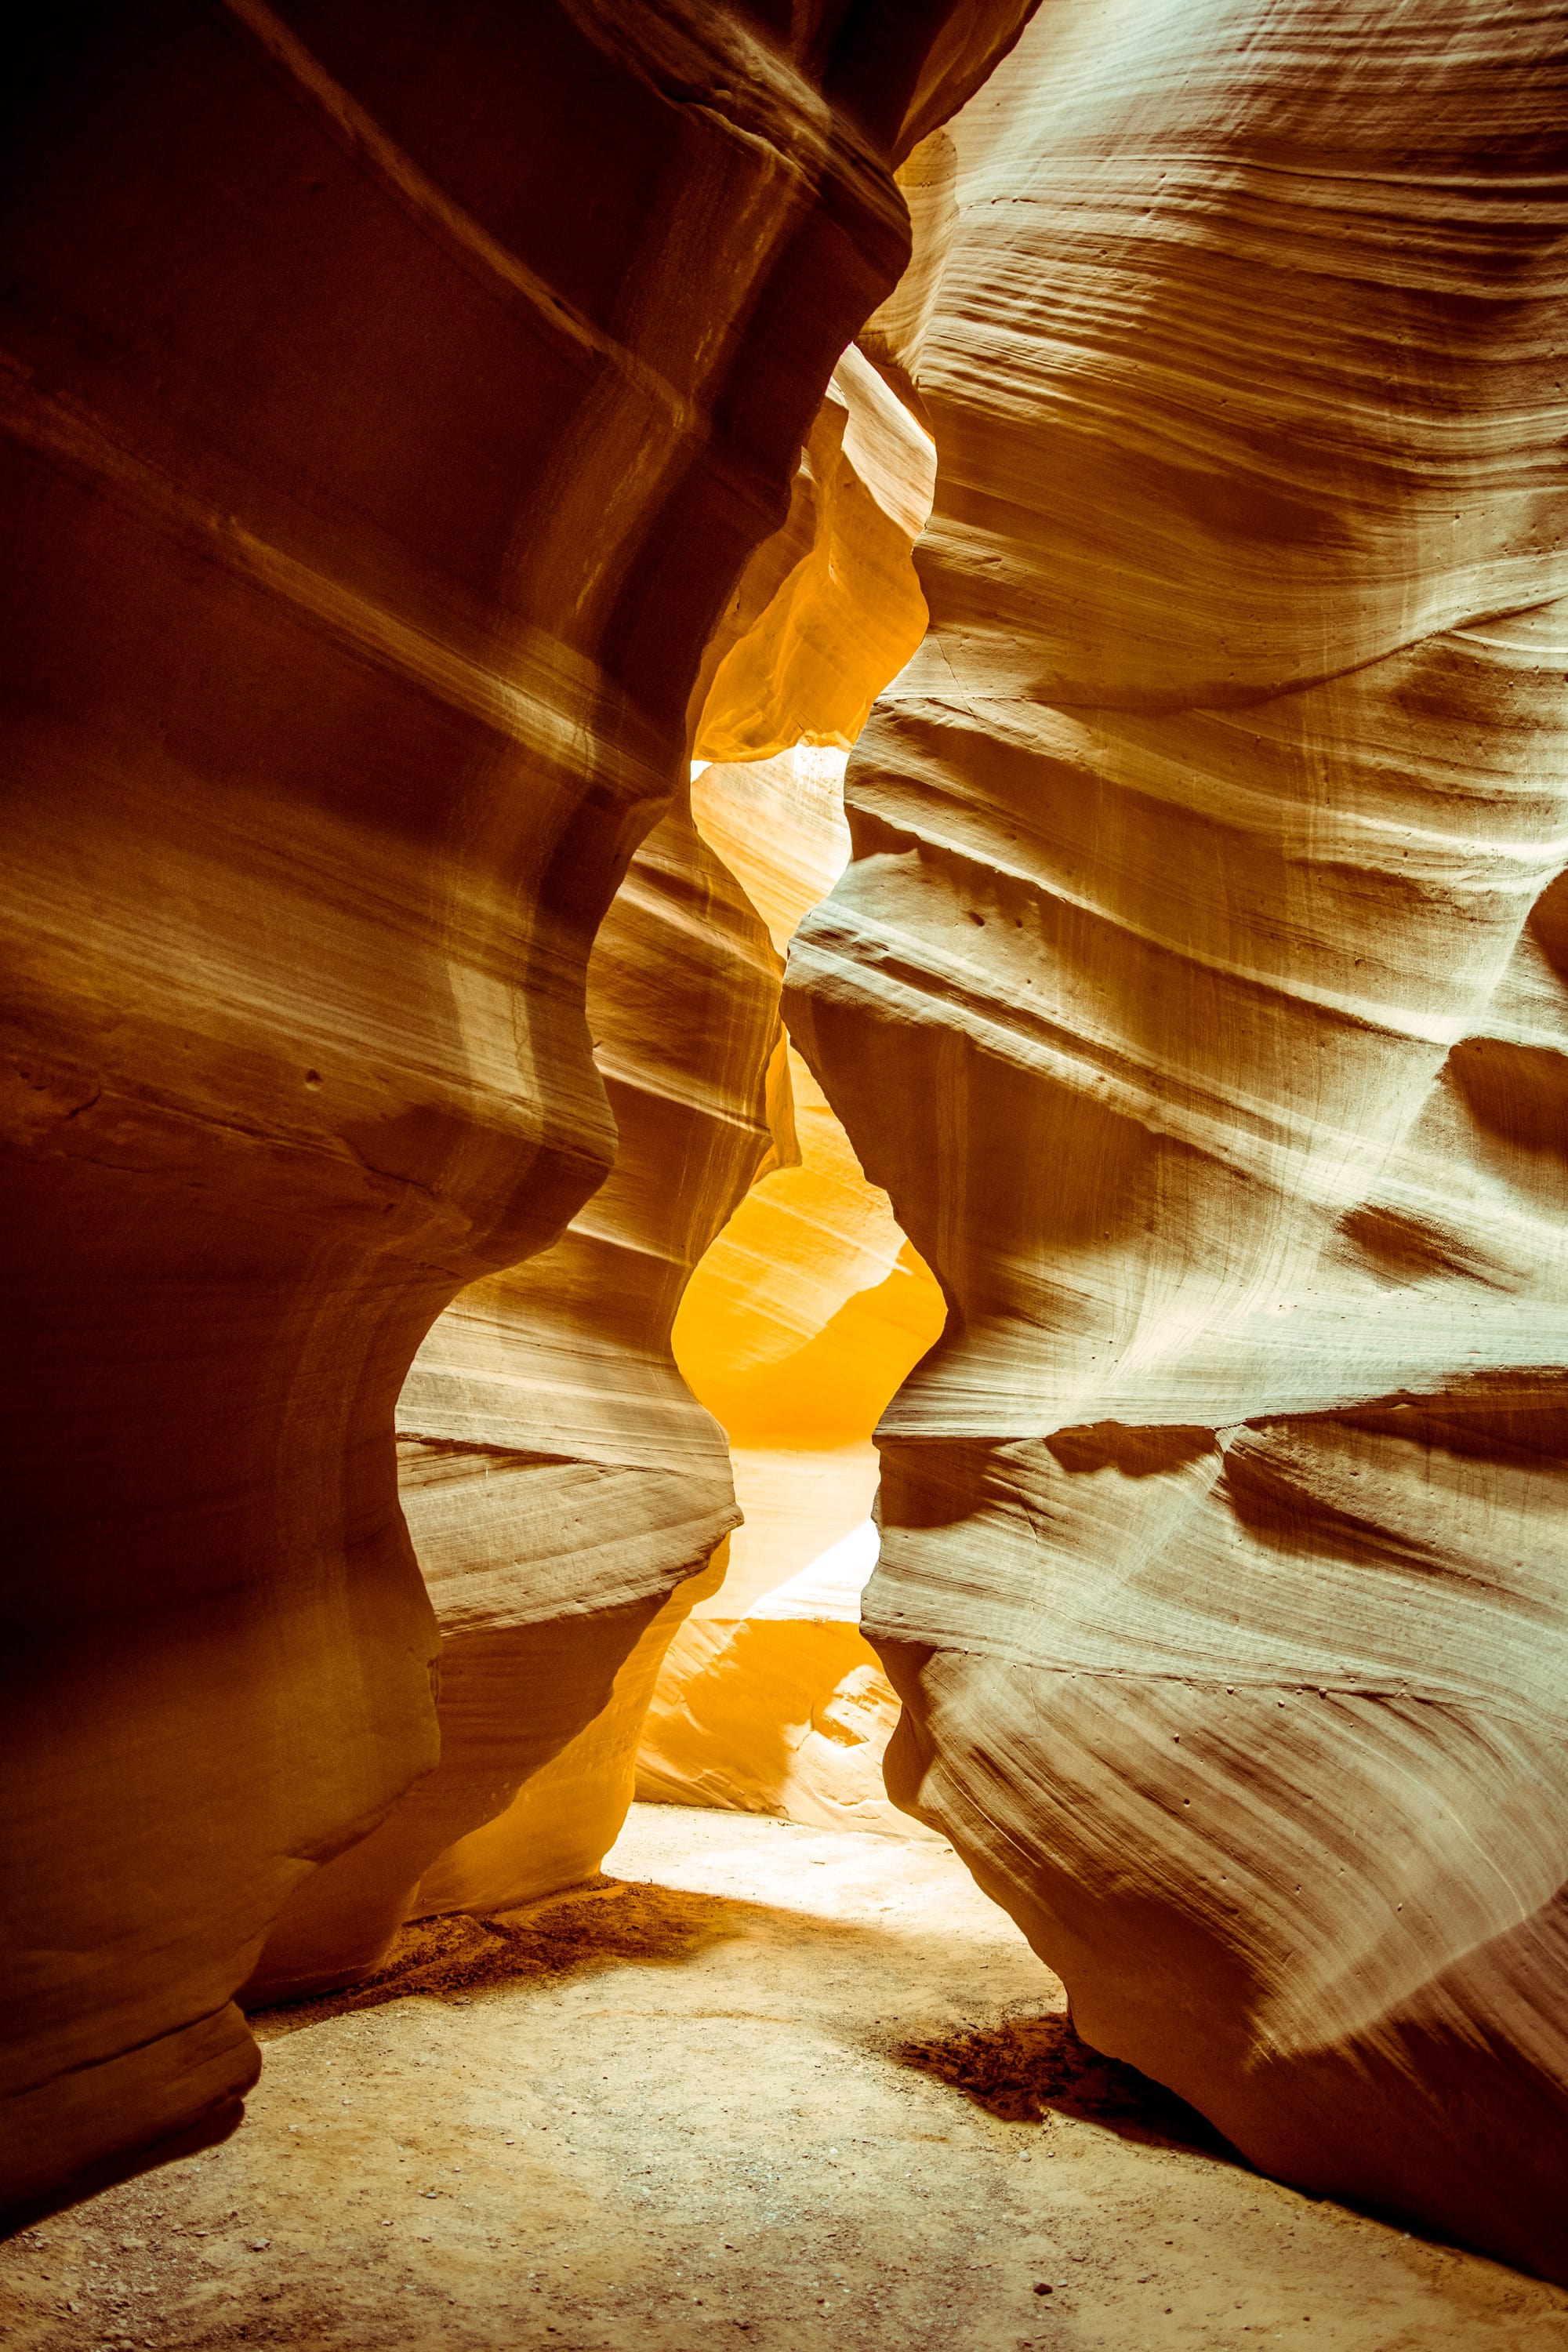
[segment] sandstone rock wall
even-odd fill
[[[778,1004],[783,950],[801,912],[830,888],[848,851],[841,805],[842,749],[730,766],[696,762],[699,830],[683,806],[639,850],[596,939],[589,966],[587,1019],[618,1135],[615,1171],[552,1250],[462,1293],[426,1336],[398,1402],[401,1503],[443,1634],[437,1670],[440,1761],[372,1833],[304,1884],[280,1916],[241,1999],[252,2007],[346,1981],[376,1967],[404,1918],[438,1909],[505,1907],[595,1874],[629,1803],[642,1717],[666,1651],[700,1588],[671,1589],[703,1571],[740,1518],[723,1431],[686,1388],[668,1342],[690,1272],[721,1231],[683,1318],[688,1370],[721,1404],[816,1335],[857,1290],[886,1279],[903,1239],[804,1066],[803,1168]],[[929,439],[853,346],[837,366],[798,466],[786,522],[753,555],[706,656],[698,750],[853,740],[879,686],[918,647],[926,622],[910,555],[930,509],[934,460]],[[876,1470],[868,1430],[913,1356],[900,1348],[862,1405],[830,1399],[843,1334],[810,1386],[823,1445],[792,1456],[788,1398],[742,1465],[748,1525],[706,1599],[732,1619],[741,1590],[777,1585],[867,1517]],[[830,1774],[849,1759],[858,1810],[895,1822],[879,1775],[897,1702],[855,1627],[862,1574],[830,1597],[831,1631],[764,1636],[831,1647],[830,1672],[794,1671],[721,1676],[732,1725],[720,1749],[774,1754],[784,1712],[803,1735],[848,1673],[859,1699],[821,1754]],[[691,1783],[728,1785],[706,1733]],[[745,1203],[756,1178],[780,1162],[796,1170]],[[803,1507],[803,1473],[828,1518]],[[762,900],[766,929],[734,874]]]
[[[687,756],[685,711],[702,647],[752,547],[780,523],[796,455],[837,356],[900,271],[908,234],[888,163],[978,82],[1025,9],[760,11],[584,1],[526,7],[157,0],[119,16],[68,6],[29,21],[8,58],[5,360],[0,405],[14,549],[4,630],[7,769],[4,1279],[8,1312],[5,1499],[10,1513],[2,2206],[47,2200],[233,2122],[258,2059],[233,2000],[288,1896],[435,1764],[434,1622],[397,1505],[393,1405],[425,1330],[459,1289],[550,1244],[610,1166],[615,1137],[582,1011],[592,934]]]
[[[1407,8],[1110,4],[1047,11],[954,128],[950,186],[930,174],[937,291],[872,327],[916,383],[941,452],[937,509],[919,562],[932,632],[878,709],[848,770],[854,864],[792,950],[785,1009],[864,1165],[950,1297],[951,1322],[883,1423],[882,1559],[867,1595],[868,1627],[906,1706],[889,1767],[896,1794],[948,1833],[1068,1983],[1087,2038],[1176,2087],[1267,2168],[1568,2277],[1567,1751],[1563,1740],[1568,1001],[1563,479],[1564,25],[1558,12],[1436,0]]]
[[[705,1570],[738,1517],[722,1432],[684,1387],[668,1339],[689,1272],[764,1164],[794,1150],[778,1008],[782,965],[758,918],[680,807],[661,821],[638,852],[596,938],[588,972],[587,1020],[618,1138],[614,1171],[552,1248],[465,1290],[432,1328],[412,1365],[397,1409],[400,1500],[442,1634],[437,1673],[440,1759],[371,1835],[306,1882],[278,1921],[243,1999],[253,2006],[350,1979],[376,1967],[395,1929],[412,1911],[502,1907],[595,1873],[624,1817],[639,1718],[662,1649],[690,1601],[675,1588]],[[593,1764],[580,1738],[594,1725]]]

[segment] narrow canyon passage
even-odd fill
[[[238,2137],[50,2221],[0,2250],[0,2304],[16,2352],[218,2352],[239,2345],[451,2352],[710,2352],[748,2343],[769,2352],[941,2352],[1242,2351],[1265,2343],[1319,2352],[1560,2352],[1568,2343],[1568,2293],[1283,2188],[1246,2168],[1189,2109],[1073,2041],[1058,1985],[947,1849],[679,1807],[636,1807],[598,1892],[553,1899],[510,1917],[413,1927],[384,1987],[258,2018],[267,2066]]]
[[[781,1813],[799,1822],[915,1837],[929,1833],[888,1799],[881,1762],[898,1717],[898,1699],[860,1630],[861,1593],[877,1559],[875,1427],[900,1383],[942,1332],[947,1310],[940,1288],[904,1235],[885,1192],[868,1183],[841,1125],[805,1062],[784,1041],[795,1147],[792,1163],[760,1175],[693,1271],[671,1331],[672,1353],[688,1385],[725,1430],[742,1525],[731,1533],[721,1583],[700,1594],[670,1643],[642,1729],[635,1785],[643,1797]],[[781,957],[849,863],[849,836],[843,812],[844,751],[795,748],[754,763],[695,764],[693,816],[707,843],[742,883]]]
[[[32,2352],[863,2345],[888,2352],[1568,2350],[1568,0],[65,0],[29,24],[1,95],[0,457],[9,522],[0,635],[0,2334]]]

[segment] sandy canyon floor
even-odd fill
[[[652,2352],[874,2347],[991,2352],[1293,2345],[1325,2352],[1568,2352],[1568,2294],[1256,2178],[1178,2103],[1075,2042],[1058,1987],[945,1848],[805,1830],[748,1816],[639,1806],[595,1890],[491,1921],[445,1922],[410,1931],[384,1979],[350,1998],[259,2018],[267,2064],[243,2130],[226,2145],[115,2189],[0,2247],[0,2333],[19,2352],[82,2352],[108,2347],[650,2347]]]

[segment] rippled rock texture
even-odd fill
[[[637,1762],[637,1792],[645,1798],[773,1812],[815,1824],[908,1834],[912,1825],[888,1802],[881,1759],[899,1712],[897,1698],[859,1630],[860,1594],[877,1551],[870,1515],[879,1475],[871,1434],[882,1408],[943,1324],[942,1294],[908,1244],[881,1191],[868,1183],[842,1128],[805,1065],[791,1053],[795,1159],[762,1175],[698,1267],[682,1300],[672,1339],[682,1371],[726,1430],[744,1523],[732,1538],[726,1575],[676,1634],[654,1690]],[[843,752],[799,748],[754,763],[710,766],[695,781],[692,799],[706,837],[740,876],[783,950],[802,915],[829,889],[848,855],[842,810]]]
[[[234,2121],[257,2056],[233,2000],[288,1897],[436,1764],[433,1616],[398,1507],[393,1408],[420,1339],[457,1292],[552,1244],[610,1167],[616,1135],[583,1010],[593,933],[687,760],[687,708],[703,647],[752,548],[779,526],[797,455],[837,356],[901,270],[909,234],[889,165],[976,85],[1026,10],[798,10],[785,34],[739,9],[578,1],[519,8],[167,1],[116,16],[65,7],[11,55],[4,437],[15,561],[6,621],[5,1268],[10,1561],[3,2204],[49,2199]],[[416,1480],[441,1522],[441,1449]]]
[[[826,1543],[867,1520],[877,1470],[868,1431],[914,1355],[903,1349],[848,1420],[823,1389],[847,1354],[843,1332],[816,1349],[808,1391],[827,1450],[778,1458],[793,1433],[768,1370],[811,1339],[858,1286],[884,1281],[903,1239],[803,1064],[791,1065],[778,1013],[783,952],[800,914],[830,888],[848,851],[840,798],[845,751],[796,749],[745,766],[699,761],[695,812],[672,813],[638,852],[595,940],[588,972],[588,1024],[617,1129],[616,1168],[553,1248],[460,1294],[426,1339],[398,1402],[400,1498],[442,1633],[437,1670],[440,1761],[367,1837],[303,1884],[283,1912],[241,1997],[248,2008],[341,1983],[376,1968],[403,1920],[441,1910],[504,1908],[595,1874],[629,1804],[644,1716],[670,1641],[695,1601],[730,1630],[743,1589],[780,1583],[825,1547],[804,1483],[834,1518]],[[880,688],[918,647],[926,624],[911,550],[930,510],[935,457],[929,437],[853,345],[837,365],[797,466],[784,524],[755,551],[703,657],[699,749],[773,751],[777,742],[847,747]],[[773,1759],[804,1739],[861,1815],[901,1824],[882,1791],[881,1758],[898,1703],[857,1629],[864,1565],[810,1621],[761,1643],[806,1643],[815,1661],[760,1674],[755,1642],[701,1723],[663,1794],[727,1801]],[[737,1560],[727,1538],[742,1523],[724,1429],[689,1390],[669,1343],[680,1310],[684,1367],[722,1412],[763,1367],[763,1452],[740,1455],[747,1521]],[[689,1636],[704,1660],[716,1633],[705,1624]],[[792,1083],[805,1087],[798,1146]]]
[[[864,1165],[951,1298],[950,1325],[883,1422],[882,1560],[867,1594],[867,1624],[907,1709],[889,1765],[896,1794],[948,1833],[1068,1983],[1082,2032],[1183,2093],[1267,2168],[1568,2276],[1568,1759],[1563,1718],[1568,1444],[1568,901],[1563,900],[1568,639],[1563,544],[1563,26],[1558,14],[1433,0],[1404,9],[1116,5],[1044,11],[988,88],[920,159],[926,257],[866,341],[916,385],[941,453],[936,512],[919,560],[931,634],[875,713],[848,772],[854,864],[793,949],[785,1009]]]

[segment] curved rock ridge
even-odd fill
[[[1046,12],[951,132],[956,164],[934,301],[868,331],[912,376],[941,453],[937,507],[919,559],[931,634],[875,713],[847,771],[854,863],[791,949],[785,1013],[866,1168],[950,1297],[951,1320],[882,1422],[881,1553],[865,1622],[904,1703],[889,1788],[950,1836],[1068,1983],[1082,2032],[1183,2093],[1264,2167],[1568,2278],[1568,1953],[1563,1510],[1568,1501],[1568,639],[1559,435],[1568,222],[1561,16],[1437,0],[1398,13],[1237,5]]]
[[[850,854],[842,804],[846,726],[858,728],[877,693],[919,644],[925,615],[911,558],[935,489],[931,437],[858,352],[848,351],[837,365],[824,404],[836,466],[834,495],[819,495],[808,443],[785,527],[752,559],[721,634],[725,643],[696,730],[696,745],[743,744],[751,758],[693,761],[693,818],[760,911],[782,956],[805,914],[831,890]],[[864,1438],[888,1391],[865,1419],[855,1351],[817,1350],[810,1388],[778,1384],[778,1369],[817,1339],[849,1300],[915,1268],[884,1193],[868,1183],[844,1130],[805,1063],[789,1056],[798,1151],[794,1165],[763,1176],[708,1253],[682,1303],[675,1340],[682,1371],[731,1430],[761,1444],[792,1442],[806,1426]],[[778,542],[793,556],[780,585],[764,593],[779,571]]]
[[[877,1529],[868,1517],[793,1575],[749,1598],[742,1582],[702,1598],[677,1633],[653,1689],[636,1760],[635,1795],[644,1801],[686,1803],[780,1816],[807,1825],[909,1839],[937,1834],[889,1801],[883,1759],[900,1717],[897,1695],[859,1627],[861,1595],[877,1557]],[[798,1551],[810,1507],[786,1520],[758,1465],[742,1454],[737,1461],[738,1480],[753,1512],[774,1502],[773,1523],[763,1517],[775,1552]],[[837,1500],[847,1484],[842,1470],[827,1490]],[[779,1477],[776,1452],[764,1465]]]
[[[796,543],[802,551],[755,616],[718,660],[693,745],[696,759],[715,762],[755,761],[799,745],[848,748],[856,741],[880,687],[905,667],[923,639],[927,616],[911,561],[911,548],[930,516],[936,456],[929,437],[867,359],[852,346],[841,356],[802,456],[790,515],[779,543],[759,551],[755,580],[743,579],[737,595],[737,619]]]
[[[794,1153],[779,1018],[781,961],[739,887],[679,808],[663,819],[639,850],[595,940],[588,972],[587,1017],[618,1139],[615,1169],[552,1248],[465,1290],[432,1328],[412,1365],[397,1407],[400,1499],[441,1632],[437,1670],[440,1759],[367,1838],[307,1881],[279,1917],[242,1999],[254,2008],[374,1970],[405,1917],[450,1908],[499,1909],[595,1874],[626,1815],[638,1721],[663,1648],[691,1600],[683,1580],[701,1574],[739,1518],[722,1432],[684,1386],[669,1348],[669,1330],[689,1271],[763,1165]]]
[[[456,1292],[554,1241],[610,1165],[615,1137],[582,1011],[592,934],[688,756],[685,710],[703,646],[752,548],[780,523],[796,457],[836,360],[903,266],[908,226],[889,170],[1016,33],[1017,7],[949,11],[797,10],[785,35],[739,10],[622,1],[463,10],[172,0],[151,17],[39,20],[12,58],[2,432],[17,551],[5,633],[8,755],[5,1266],[16,1696],[7,1699],[7,1884],[21,1890],[5,1969],[2,2206],[44,2202],[233,2124],[258,2056],[232,2000],[291,1889],[373,1827],[436,1756],[429,1672],[436,1630],[396,1501],[393,1407],[419,1339]]]

